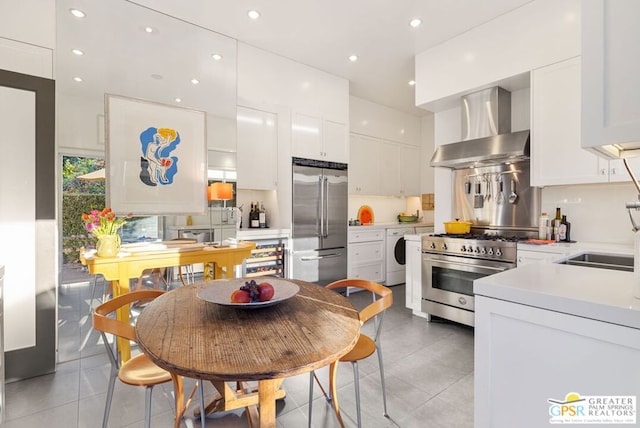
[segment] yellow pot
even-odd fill
[[[468,221],[461,221],[456,219],[455,221],[444,222],[445,230],[446,234],[465,234],[470,232],[470,228],[472,223]]]

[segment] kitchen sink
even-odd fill
[[[561,263],[572,265],[590,267],[604,269],[618,270],[632,272],[634,268],[634,259],[633,255],[621,255],[601,253],[595,253],[587,252],[567,259]]]

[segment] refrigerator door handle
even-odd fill
[[[323,216],[324,196],[323,177],[321,174],[318,178],[319,200],[318,199],[317,213],[316,236],[321,237],[323,236],[323,229],[324,225]]]
[[[332,254],[328,254],[320,256],[309,256],[301,257],[302,262],[303,261],[311,261],[324,259],[328,258],[341,257],[343,253],[330,253]]]
[[[329,224],[328,205],[329,194],[328,183],[328,178],[325,176],[323,176],[324,192],[323,191],[324,196],[323,201],[323,222],[324,224],[323,229],[323,233],[322,237],[327,239],[328,235]]]

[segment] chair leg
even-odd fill
[[[389,416],[387,412],[386,389],[384,371],[383,361],[382,354],[382,350],[378,342],[376,352],[378,356],[379,365],[381,381],[382,392],[383,402],[383,415],[388,418]]]
[[[115,370],[111,369],[106,400],[104,413],[103,417],[103,421],[102,428],[107,428],[110,410],[116,378],[117,378],[117,373]]]
[[[147,386],[145,389],[145,428],[151,428],[151,406],[152,398],[153,386]]]
[[[332,403],[336,416],[341,427],[344,428],[345,424],[342,418],[337,394],[337,378],[338,362],[333,362],[329,367],[330,391],[331,395],[328,399]]]
[[[308,414],[308,427],[311,428],[312,424],[312,417],[313,401],[314,377],[314,371],[310,371],[309,384],[309,396],[308,403],[309,407]]]
[[[354,376],[354,381],[356,400],[357,424],[358,428],[362,428],[361,417],[360,397],[359,384],[359,372],[358,365],[357,361],[353,361],[352,364]]]
[[[204,381],[201,379],[197,381],[198,383],[199,393],[200,409],[201,427],[205,427],[206,423],[206,409],[204,397]]]

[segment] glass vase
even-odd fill
[[[99,257],[115,257],[120,250],[121,242],[120,237],[117,233],[113,235],[102,235],[98,236],[96,247],[97,255]]]

